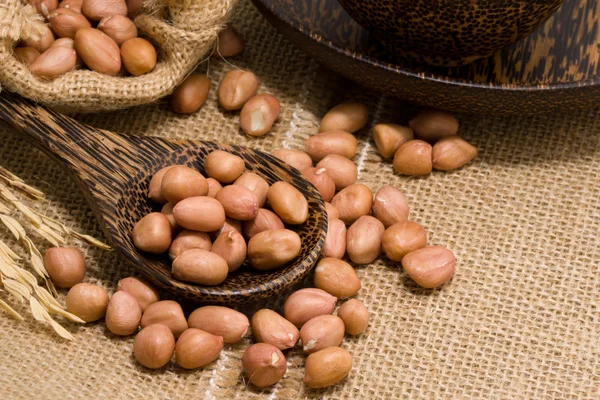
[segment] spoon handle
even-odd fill
[[[72,173],[96,198],[110,196],[110,192],[117,189],[131,176],[140,160],[140,152],[135,142],[139,139],[132,139],[109,132],[84,125],[68,117],[33,103],[4,89],[0,94],[0,119],[22,134],[23,138],[35,145]]]

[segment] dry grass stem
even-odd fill
[[[0,300],[0,308],[4,309],[7,312],[14,318],[20,321],[23,321],[24,319],[22,316],[5,302],[1,299]]]
[[[44,193],[28,185],[20,178],[4,168],[0,166],[0,181],[4,182],[8,185],[16,189],[22,193],[34,199],[38,200],[44,198]]]
[[[40,322],[44,322],[50,324],[50,325],[58,335],[68,340],[73,340],[74,338],[66,329],[59,324],[52,318],[48,312],[40,303],[34,296],[29,298],[30,302],[30,308],[35,319]]]

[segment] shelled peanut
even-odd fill
[[[172,274],[176,279],[206,285],[217,285],[224,281],[228,274],[238,269],[247,259],[252,267],[258,270],[272,270],[283,266],[297,257],[301,249],[301,238],[295,231],[285,228],[284,223],[294,226],[302,224],[308,219],[308,202],[302,193],[288,182],[279,181],[270,186],[265,179],[245,169],[243,158],[217,149],[206,156],[203,167],[208,178],[216,181],[210,184],[215,188],[214,197],[209,196],[209,180],[199,172],[184,165],[174,165],[163,168],[154,175],[149,184],[149,199],[164,204],[162,212],[153,212],[143,217],[135,226],[132,233],[135,246],[140,250],[156,254],[168,252],[172,262]],[[272,211],[264,208],[267,199]]]
[[[349,352],[339,347],[345,335],[358,335],[365,331],[369,322],[369,314],[363,303],[353,298],[343,303],[335,316],[334,312],[338,298],[345,298],[356,294],[360,288],[360,282],[349,264],[345,264],[346,273],[340,275],[331,270],[317,272],[322,274],[321,285],[336,296],[317,288],[301,289],[289,295],[283,306],[283,315],[271,309],[258,309],[250,321],[245,314],[225,306],[204,306],[196,309],[186,317],[181,306],[173,300],[161,300],[158,291],[147,281],[141,278],[129,277],[120,280],[116,291],[110,299],[104,289],[87,283],[76,284],[67,295],[67,305],[87,322],[98,321],[106,314],[106,328],[117,336],[135,335],[133,342],[133,355],[140,365],[149,369],[160,369],[170,363],[174,354],[176,364],[185,369],[203,368],[217,359],[226,345],[238,343],[247,337],[251,327],[255,343],[246,348],[242,357],[242,367],[249,382],[258,387],[265,387],[273,385],[283,378],[287,370],[287,362],[284,352],[295,347],[300,343],[301,350],[307,355],[304,383],[311,388],[323,388],[336,384],[346,377],[352,368],[352,358]],[[333,259],[325,259],[320,262],[320,268],[326,264],[334,266],[344,261]],[[345,287],[346,283],[353,288]]]
[[[180,83],[173,93],[170,98],[170,103],[174,112],[181,114],[192,114],[202,107],[208,97],[211,87],[211,82],[208,76],[194,73],[188,76],[184,81]],[[228,23],[225,28],[219,33],[214,55],[221,57],[232,57],[241,53],[244,48],[244,40],[236,29]],[[251,98],[256,94],[256,87],[258,82],[253,74],[248,72],[245,79],[241,80],[235,89],[239,92],[248,91],[248,94],[243,96],[246,100],[241,104],[240,109]],[[240,76],[239,72],[234,71],[224,76],[222,84],[224,86],[223,91],[230,90],[232,86],[236,86],[232,81],[232,75]],[[230,103],[226,98],[223,108],[229,109]]]
[[[48,23],[39,37],[29,39],[20,44],[14,51],[17,60],[29,66],[31,72],[41,79],[51,80],[84,66],[93,71],[108,75],[118,75],[124,71],[133,76],[145,74],[153,70],[157,62],[157,54],[155,48],[148,40],[138,37],[138,30],[131,18],[139,11],[139,7],[132,2],[121,0],[63,0],[60,4],[55,0],[28,0],[46,19]],[[68,45],[66,39],[71,39]]]
[[[309,138],[306,144],[306,153],[298,150],[277,150],[272,153],[301,170],[305,178],[315,186],[327,204],[329,223],[328,232],[321,255],[325,259],[331,258],[342,259],[346,256],[355,264],[369,264],[379,257],[382,250],[390,260],[401,263],[406,271],[419,285],[430,288],[440,286],[451,278],[454,272],[454,259],[449,260],[450,250],[439,256],[430,250],[417,257],[410,257],[411,263],[401,261],[409,253],[427,247],[426,229],[415,221],[409,221],[409,206],[405,195],[400,189],[387,185],[381,187],[374,195],[368,186],[356,182],[358,173],[357,168],[352,159],[356,152],[357,142],[351,133],[364,127],[368,119],[367,108],[357,103],[342,103],[326,114],[321,125],[321,132]],[[429,173],[434,163],[432,146],[425,141],[415,140],[412,128],[393,125],[377,125],[374,129],[375,142],[382,153],[390,156],[396,152],[396,162],[402,162],[406,170],[412,168],[413,173]],[[411,125],[429,141],[444,134],[439,143],[450,149],[456,141],[454,134],[459,124],[450,114],[426,111],[417,117]],[[456,149],[436,157],[435,164],[451,167],[460,165],[454,156]],[[317,287],[323,284],[319,272],[322,268],[318,266],[314,281]],[[338,265],[337,273],[342,274],[346,269]],[[441,262],[436,257],[445,257],[447,262]],[[444,141],[452,142],[444,145]],[[421,157],[424,161],[418,162]]]
[[[409,127],[391,124],[378,124],[373,127],[372,135],[378,150],[383,158],[393,158],[394,171],[403,175],[427,175],[434,169],[444,171],[458,169],[476,157],[477,149],[466,141],[458,136],[459,122],[451,113],[437,110],[425,109],[418,113],[409,123]]]

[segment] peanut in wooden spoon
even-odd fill
[[[313,267],[323,246],[327,228],[324,202],[316,189],[302,177],[300,172],[269,154],[236,145],[223,145],[212,142],[191,140],[175,141],[154,137],[123,136],[81,124],[70,118],[40,106],[5,90],[0,93],[0,118],[66,169],[77,182],[109,241],[121,257],[133,264],[140,273],[160,287],[197,302],[224,303],[238,303],[254,301],[287,291]],[[152,175],[166,165],[183,164],[203,172],[204,158],[213,150],[222,150],[239,156],[245,161],[246,169],[265,179],[270,185],[278,181],[288,181],[308,199],[309,211],[307,222],[292,228],[302,237],[302,248],[299,256],[282,269],[260,273],[243,268],[228,277],[222,284],[212,287],[201,286],[177,281],[171,275],[171,264],[167,255],[155,255],[139,252],[134,246],[131,233],[135,224],[140,218],[153,210],[153,204],[148,198],[148,185]]]

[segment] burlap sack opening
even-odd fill
[[[219,32],[228,18],[237,0],[170,0],[146,1],[144,10],[134,19],[140,35],[152,40],[158,49],[158,62],[154,70],[147,74],[137,77],[109,76],[85,69],[72,71],[52,81],[44,81],[32,75],[28,68],[13,58],[13,50],[19,40],[39,34],[39,25],[45,23],[31,6],[25,4],[23,0],[4,0],[5,4],[0,4],[0,84],[12,91],[45,105],[65,111],[94,112],[122,109],[155,101],[170,93],[211,51]]]

